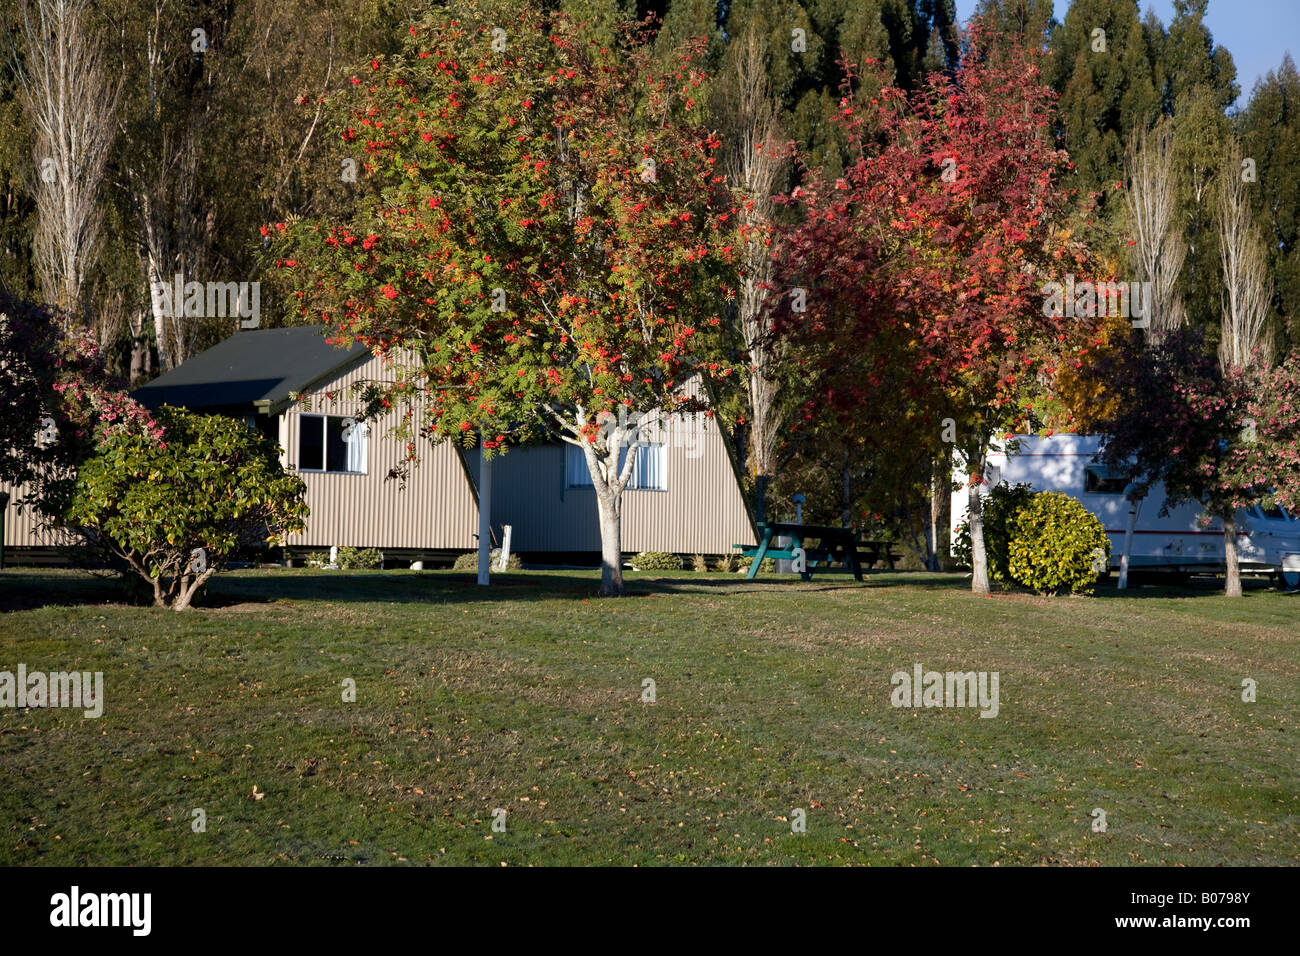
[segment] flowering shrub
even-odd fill
[[[127,395],[125,383],[108,376],[97,343],[88,330],[61,331],[56,313],[33,304],[15,301],[0,293],[0,355],[4,356],[0,374],[0,406],[5,409],[0,421],[0,480],[16,484],[27,482],[37,502],[46,484],[68,476],[70,469],[99,443],[114,435],[134,434],[158,441],[163,433],[146,410]]]

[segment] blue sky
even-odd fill
[[[1294,59],[1300,59],[1300,0],[1211,0],[1204,20],[1217,44],[1223,44],[1231,53],[1237,68],[1242,95],[1238,105],[1244,106],[1257,79],[1280,65],[1283,55],[1289,51]],[[1149,7],[1167,25],[1173,17],[1173,0],[1139,0],[1142,16]],[[958,14],[963,23],[975,9],[976,0],[956,0]],[[1053,0],[1056,19],[1063,20],[1071,0]]]

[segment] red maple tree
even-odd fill
[[[1090,269],[1086,248],[1071,233],[1072,198],[1057,182],[1068,157],[1051,143],[1051,93],[1040,80],[1039,54],[1021,49],[990,63],[979,54],[978,36],[972,34],[957,74],[935,74],[912,96],[886,85],[868,102],[846,93],[838,115],[856,159],[836,180],[812,175],[789,199],[799,210],[799,223],[785,236],[787,253],[780,266],[779,330],[802,345],[821,382],[817,401],[804,412],[808,422],[822,418],[879,446],[909,442],[939,451],[947,418],[971,485],[970,521],[974,558],[973,591],[988,593],[980,495],[989,440],[1000,433],[1028,428],[1062,363],[1081,363],[1096,333],[1096,318],[1070,317],[1045,307],[1044,284]],[[901,407],[925,430],[905,433],[899,427]]]

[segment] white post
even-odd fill
[[[512,534],[512,526],[508,524],[503,526],[503,540],[496,569],[499,573],[507,571],[510,554]]]
[[[1133,487],[1131,484],[1127,490],[1130,507],[1121,555],[1120,572],[1117,584],[1117,589],[1122,590],[1127,588],[1127,584],[1133,536],[1140,506],[1141,498],[1134,493]]]
[[[338,546],[331,546],[329,553],[329,565],[332,567],[337,567],[338,559]]]
[[[478,557],[478,585],[487,586],[490,581],[490,560],[491,488],[491,461],[487,456],[487,447],[481,444],[480,451],[479,494]]]

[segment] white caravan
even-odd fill
[[[1046,438],[1030,435],[992,443],[988,457],[986,491],[1001,482],[1030,484],[1034,491],[1056,491],[1075,497],[1102,522],[1111,543],[1110,568],[1119,569],[1130,506],[1124,494],[1129,482],[1126,473],[1113,471],[1093,458],[1102,446],[1101,437],[1058,433]],[[1190,502],[1171,509],[1166,517],[1159,515],[1165,502],[1164,486],[1157,483],[1138,505],[1129,568],[1136,570],[1159,570],[1181,574],[1222,571],[1225,565],[1222,520],[1216,519],[1204,527],[1198,521],[1202,506]],[[1290,588],[1300,587],[1300,519],[1279,508],[1264,510],[1254,507],[1237,512],[1238,549],[1242,572],[1275,573]],[[961,487],[952,497],[952,535],[966,518],[970,489]],[[1015,454],[1007,455],[1006,446],[1015,443]],[[957,474],[958,485],[965,482],[967,474]]]

